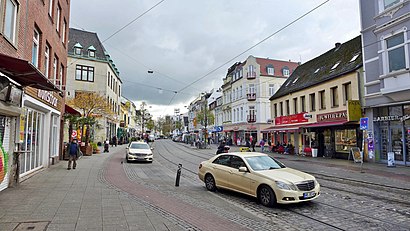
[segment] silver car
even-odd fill
[[[147,143],[143,142],[139,142],[133,141],[127,146],[126,151],[126,160],[128,163],[132,161],[150,162],[154,161],[153,160],[152,148]]]

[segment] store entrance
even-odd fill
[[[391,151],[395,153],[394,154],[395,161],[404,161],[403,141],[404,140],[402,126],[390,126],[391,137],[390,148]]]

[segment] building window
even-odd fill
[[[58,33],[60,30],[61,14],[61,8],[59,4],[57,7],[56,23],[56,29]]]
[[[274,75],[274,67],[273,66],[269,66],[268,68],[267,66],[267,71],[268,75]]]
[[[95,51],[91,50],[89,50],[89,57],[95,57]]]
[[[240,112],[241,117],[241,121],[243,121],[243,115],[244,117],[243,111],[243,107],[241,107],[241,111],[240,109],[241,113]]]
[[[64,45],[65,43],[66,34],[66,30],[67,24],[65,18],[63,21],[62,29],[62,33],[61,38],[62,38],[61,40]]]
[[[53,68],[52,66],[53,70],[53,81],[54,85],[58,86],[57,85],[57,70],[58,58],[56,57],[54,57],[53,62]]]
[[[315,93],[313,93],[309,95],[310,105],[310,111],[316,111],[316,106],[315,97]]]
[[[6,3],[4,23],[4,34],[6,38],[8,38],[14,45],[16,39],[17,21],[18,5],[16,1],[14,0],[7,0]]]
[[[285,101],[286,105],[286,115],[289,115],[290,113],[290,105],[289,100],[287,100]]]
[[[345,106],[347,101],[352,99],[351,88],[351,84],[350,82],[348,83],[343,84],[343,103]]]
[[[283,76],[288,77],[290,76],[290,70],[288,68],[284,68],[283,71]]]
[[[94,81],[94,67],[84,66],[80,65],[76,65],[76,80],[92,82]]]
[[[320,109],[319,107],[320,111],[322,109],[326,109],[325,94],[325,90],[321,91],[319,91],[319,101]]]
[[[63,80],[64,68],[63,63],[62,65],[61,63],[60,68],[59,75],[58,86],[61,91],[62,89]]]
[[[279,108],[280,112],[280,116],[283,116],[284,115],[283,110],[283,102],[280,102],[280,107]]]
[[[269,84],[269,96],[273,96],[275,92],[275,85],[273,84]]]
[[[50,53],[50,49],[48,45],[46,45],[45,48],[45,64],[44,62],[45,66],[44,64],[45,68],[45,72],[44,73],[47,78],[49,78],[49,71],[50,55],[49,57]]]
[[[49,15],[52,19],[53,13],[53,8],[54,2],[55,1],[51,0],[49,2]]]
[[[404,0],[379,0],[379,4],[380,12],[384,11],[384,10],[393,6],[403,1]]]
[[[339,105],[338,89],[338,87],[334,87],[330,89],[331,91],[331,100],[332,98],[331,106],[334,107],[338,107]]]
[[[38,68],[39,50],[40,35],[38,31],[35,28],[33,36],[32,58],[32,64],[36,67]]]
[[[294,110],[294,114],[297,114],[298,112],[297,98],[293,98],[293,104]]]
[[[305,100],[305,96],[301,96],[300,98],[301,104],[301,112],[306,112]]]
[[[82,49],[82,47],[80,43],[76,43],[74,46],[74,54],[77,55],[81,55]]]
[[[274,107],[274,117],[276,118],[278,114],[277,108],[277,104],[275,102]]]
[[[256,93],[255,88],[255,84],[249,84],[248,93]]]
[[[405,41],[405,37],[403,32],[398,34],[397,34],[388,38],[386,38],[386,50],[388,62],[387,61],[388,68],[388,72],[392,72],[398,70],[405,69],[406,67],[406,62]]]

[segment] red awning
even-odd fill
[[[348,121],[331,121],[327,122],[319,122],[313,123],[302,127],[306,128],[323,127],[331,126],[335,126],[342,125],[348,123]]]
[[[2,54],[0,54],[0,71],[7,76],[24,87],[28,86],[44,90],[60,92],[60,90],[40,72],[37,68],[27,61]]]
[[[67,105],[65,105],[65,114],[68,114],[81,116],[81,113],[76,110],[73,108]]]

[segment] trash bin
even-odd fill
[[[312,153],[312,157],[317,157],[318,149],[317,148],[313,148],[311,149]]]
[[[394,152],[388,152],[388,167],[395,167],[395,161]]]

